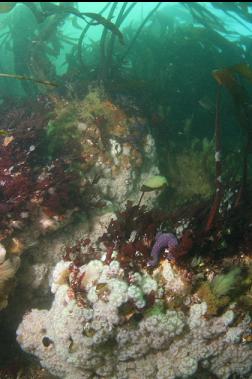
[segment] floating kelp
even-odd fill
[[[70,13],[85,20],[87,22],[85,18],[86,17],[87,17],[96,22],[96,24],[92,23],[92,25],[102,25],[106,28],[108,29],[118,37],[121,44],[124,44],[123,34],[122,34],[117,26],[112,22],[101,15],[97,13],[91,12],[80,12],[74,8],[72,7],[63,7],[59,8],[59,12],[68,13]]]
[[[235,75],[239,74],[246,79],[251,82],[252,82],[252,70],[248,64],[243,63],[241,64],[237,64],[233,66],[227,67],[222,69],[214,70],[213,72],[213,76],[218,83],[219,84],[224,86],[231,92],[232,96],[238,96],[238,94],[245,96],[244,89],[242,92],[242,87],[240,83],[237,79]]]
[[[242,19],[246,22],[250,23],[252,19],[251,14],[249,11],[249,3],[245,2],[211,2],[212,6],[221,10],[227,15],[232,18],[243,26],[248,30],[250,30],[248,25],[240,20]]]
[[[0,73],[0,78],[10,78],[20,80],[32,81],[36,83],[41,84],[52,87],[57,87],[58,85],[59,84],[55,83],[45,80],[41,80],[29,77],[23,76],[25,75],[8,74],[4,73]]]
[[[76,8],[68,6],[62,5],[58,6],[50,3],[50,7],[46,13],[48,14],[46,15],[57,14],[61,14],[63,13],[68,14],[72,14],[82,19],[87,22],[85,18],[86,17],[87,17],[96,22],[96,24],[92,23],[92,25],[102,25],[106,28],[108,29],[117,36],[121,44],[124,44],[123,34],[122,34],[117,26],[112,22],[101,15],[102,14],[91,12],[79,12]]]
[[[90,18],[95,21],[99,24],[103,25],[104,27],[108,29],[117,36],[121,44],[124,45],[124,40],[123,35],[117,26],[109,20],[105,18],[99,14],[90,12],[86,12],[81,14],[83,15]]]
[[[243,63],[241,64],[237,64],[233,66],[229,69],[235,73],[238,73],[245,78],[251,82],[252,82],[252,70],[250,66],[247,64]]]
[[[207,28],[216,28],[218,31],[227,33],[224,22],[219,20],[214,14],[199,3],[185,2],[180,3],[187,8],[190,12],[195,21],[199,22],[201,24]]]
[[[247,96],[245,90],[240,82],[237,78],[237,74],[246,79],[252,83],[252,70],[248,64],[242,63],[243,64],[238,64],[228,67],[221,69],[214,70],[212,73],[214,78],[220,86],[221,84],[228,89],[233,97],[235,97],[234,101],[238,101],[238,96],[240,96],[240,101],[244,101],[246,96]]]

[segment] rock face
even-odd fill
[[[52,268],[60,258],[62,246],[79,235],[78,226],[74,229],[69,227],[79,213],[84,220],[81,225],[83,235],[89,227],[88,220],[94,216],[94,210],[98,211],[102,206],[114,210],[130,199],[135,202],[139,200],[142,182],[148,177],[159,173],[156,162],[156,154],[154,141],[148,131],[147,122],[136,110],[134,115],[126,113],[118,106],[109,101],[103,91],[98,89],[92,89],[83,101],[67,102],[56,98],[51,118],[47,126],[48,142],[47,155],[43,160],[55,162],[63,160],[65,169],[56,175],[51,171],[56,163],[44,167],[36,166],[37,180],[40,191],[36,191],[35,185],[32,193],[25,194],[21,208],[7,214],[4,225],[6,237],[1,236],[2,248],[6,256],[0,251],[0,269],[5,275],[5,281],[3,274],[0,284],[0,310],[7,306],[11,283],[19,266],[20,256],[25,250],[29,249],[29,258],[21,257],[21,271],[20,278],[23,288],[28,286],[29,298],[33,289],[46,294],[48,290],[48,281]],[[78,177],[77,182],[61,182],[60,173],[66,176],[68,171]],[[149,192],[145,197],[145,205],[153,204],[157,195]],[[67,193],[72,187],[76,188],[71,196]],[[50,185],[54,178],[59,186]],[[62,204],[58,213],[57,203]],[[32,144],[32,154],[36,150]],[[31,146],[25,154],[30,154]],[[64,227],[72,232],[64,232]]]
[[[60,143],[61,155],[77,168],[81,178],[80,185],[84,194],[89,202],[94,202],[98,199],[117,207],[124,201],[137,198],[139,194],[139,190],[146,177],[158,174],[155,144],[154,140],[149,132],[148,122],[140,113],[136,106],[130,111],[124,109],[110,100],[101,88],[93,88],[83,100],[70,102],[62,100],[56,100],[53,116],[49,123],[49,134],[52,138],[48,141],[52,157],[58,152]],[[92,196],[88,196],[91,188]],[[73,158],[73,149],[76,153]]]
[[[252,350],[250,345],[242,342],[242,337],[249,332],[250,319],[247,314],[237,322],[235,312],[229,309],[219,317],[206,318],[207,306],[206,302],[191,303],[185,311],[169,309],[164,310],[159,305],[160,297],[165,297],[166,286],[163,286],[166,276],[157,270],[151,275],[144,271],[130,274],[130,281],[127,281],[118,261],[114,259],[109,265],[99,260],[92,260],[78,269],[78,274],[71,268],[71,262],[58,262],[53,275],[52,287],[55,297],[50,311],[34,309],[25,316],[17,331],[17,339],[23,350],[38,357],[42,365],[52,373],[64,379],[102,378],[129,379],[141,378],[162,379],[186,378],[196,373],[198,369],[202,368],[222,379],[227,379],[232,375],[244,375],[249,372],[252,366]],[[150,294],[156,298],[155,304],[148,308],[148,301]],[[178,284],[171,286],[166,291],[176,293]],[[79,284],[77,294],[73,290],[73,282]],[[82,303],[78,296],[82,293]]]
[[[10,284],[18,269],[20,264],[20,258],[16,256],[14,256],[10,258],[6,258],[6,250],[3,245],[0,244],[0,310],[6,307],[8,303],[8,295],[12,287]]]
[[[107,99],[102,90],[93,89],[86,97],[83,101],[75,104],[75,114],[73,122],[77,127],[80,132],[81,143],[83,150],[81,153],[83,160],[82,166],[86,173],[86,179],[90,182],[96,177],[100,178],[94,188],[103,201],[112,202],[114,206],[130,199],[136,201],[139,195],[139,190],[143,182],[148,176],[157,175],[159,172],[157,165],[155,143],[149,132],[147,120],[141,116],[135,107],[133,112],[126,113],[124,110]],[[153,201],[154,197],[151,193],[150,197]],[[149,193],[145,199],[145,203],[148,199]]]
[[[251,323],[248,315],[225,303],[222,313],[210,313],[209,302],[197,293],[198,283],[190,283],[186,271],[168,261],[167,254],[151,268],[146,264],[149,260],[155,234],[162,221],[157,212],[148,212],[132,206],[120,213],[116,221],[114,212],[130,199],[136,204],[139,198],[139,190],[148,176],[158,175],[155,146],[144,119],[136,113],[127,114],[118,106],[109,101],[101,91],[92,90],[83,101],[69,103],[60,100],[56,105],[49,131],[53,135],[49,151],[54,157],[59,137],[63,159],[79,172],[78,191],[81,201],[66,204],[65,214],[58,214],[48,206],[55,202],[47,201],[47,207],[38,201],[32,212],[25,213],[29,221],[11,220],[13,225],[12,245],[0,245],[0,270],[5,270],[6,278],[2,275],[0,281],[0,308],[6,306],[10,287],[21,259],[21,267],[16,277],[18,285],[15,294],[20,304],[12,306],[18,314],[32,308],[24,317],[17,330],[17,340],[24,351],[37,357],[43,367],[63,379],[164,379],[187,378],[195,374],[200,377],[202,370],[221,379],[227,379],[232,375],[241,377],[249,373],[252,368],[252,350],[249,341]],[[57,190],[46,187],[42,194],[47,199],[57,199]],[[145,205],[154,205],[156,193],[148,192],[144,199]],[[68,145],[69,141],[77,148],[78,164],[74,165],[75,157]],[[74,216],[77,212],[82,216],[81,222],[73,224]],[[76,256],[66,246],[75,244]],[[98,211],[100,204],[105,212],[102,217]],[[78,136],[79,140],[71,139],[72,134]],[[53,293],[49,295],[49,284]],[[29,251],[21,255],[29,246]]]

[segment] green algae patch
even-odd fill
[[[237,284],[240,276],[241,268],[237,267],[233,269],[229,272],[230,273],[218,275],[214,278],[212,283],[211,284],[212,291],[214,295],[218,298],[222,296],[227,295]]]
[[[231,302],[234,297],[234,295],[231,291],[236,287],[238,282],[240,278],[241,270],[238,266],[225,274],[220,274],[215,277],[212,282],[203,282],[199,288],[197,294],[201,299],[207,303],[208,307],[208,312],[207,310],[208,315],[214,315],[218,314],[219,310],[227,305]]]
[[[149,191],[158,190],[162,189],[168,185],[168,183],[166,177],[156,175],[158,176],[153,176],[148,179],[144,182],[142,186],[141,191],[145,192]]]
[[[155,304],[150,308],[145,311],[144,314],[145,317],[156,316],[163,314],[165,314],[166,309],[165,308],[165,304],[162,302]]]

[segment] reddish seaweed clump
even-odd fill
[[[64,218],[65,211],[77,209],[83,204],[83,189],[80,184],[81,179],[78,171],[73,169],[74,161],[63,155],[51,159],[46,148],[48,142],[46,138],[49,118],[54,105],[46,100],[40,100],[32,104],[26,104],[17,106],[9,105],[9,109],[3,110],[3,116],[0,122],[0,129],[4,131],[0,137],[0,226],[1,232],[0,241],[11,235],[14,231],[13,225],[25,225],[32,221],[34,215],[38,213],[38,209],[42,210],[48,217],[56,217],[58,221]],[[76,144],[81,143],[76,140]]]
[[[100,255],[98,251],[93,247],[89,238],[84,238],[79,240],[72,246],[66,246],[63,258],[64,262],[71,261],[69,268],[69,285],[70,287],[68,293],[69,298],[75,299],[80,307],[83,307],[86,303],[86,290],[83,288],[82,283],[85,273],[81,272],[80,267],[87,263],[93,259],[99,259]]]
[[[72,246],[66,246],[63,258],[64,261],[72,261],[74,266],[79,267],[87,263],[95,257],[98,253],[91,244],[91,240],[88,238],[84,238],[79,240]]]
[[[126,273],[132,271],[140,271],[143,267],[147,267],[150,256],[151,247],[154,241],[156,233],[161,224],[166,218],[165,214],[159,210],[155,210],[147,211],[144,206],[139,207],[134,205],[130,202],[127,202],[125,210],[124,210],[116,214],[116,220],[112,219],[107,229],[107,230],[99,240],[101,242],[105,245],[107,252],[106,263],[110,263],[112,259],[112,254],[114,249],[118,252],[117,259]]]

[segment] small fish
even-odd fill
[[[41,84],[53,87],[57,87],[59,85],[57,84],[49,81],[36,79],[29,77],[23,76],[25,75],[8,74],[4,73],[0,73],[0,78],[11,78],[19,80],[27,80],[35,82]]]

